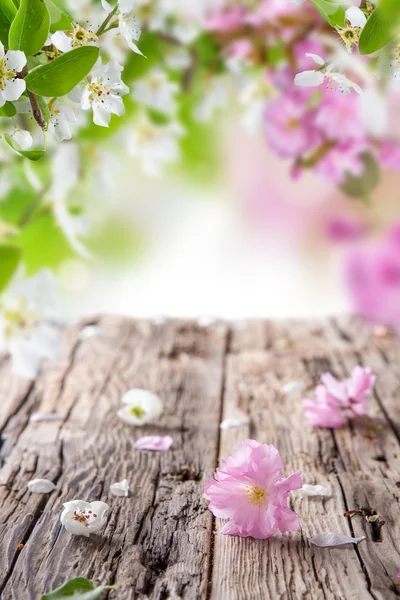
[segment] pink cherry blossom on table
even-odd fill
[[[363,368],[357,365],[353,370],[351,376],[343,381],[339,381],[331,373],[326,373],[321,376],[321,385],[317,386],[314,399],[306,398],[303,401],[303,406],[307,418],[310,425],[314,427],[321,427],[336,428],[345,425],[348,421],[353,419],[358,416],[365,416],[367,412],[367,398],[375,384],[376,378],[369,368]]]
[[[134,447],[137,449],[142,450],[159,451],[164,452],[168,451],[171,447],[173,443],[173,438],[170,436],[145,436],[136,440]]]
[[[209,509],[216,517],[229,520],[220,533],[245,537],[252,537],[258,539],[266,539],[275,534],[278,530],[282,533],[299,530],[299,520],[298,515],[288,508],[287,497],[290,490],[300,489],[302,485],[302,474],[298,472],[286,478],[282,478],[284,464],[278,451],[273,445],[261,444],[254,440],[248,439],[242,443],[237,451],[223,462],[223,467],[216,470],[214,477],[205,484],[205,492],[204,496],[209,502]]]

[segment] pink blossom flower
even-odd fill
[[[245,14],[245,8],[240,6],[236,6],[231,8],[213,13],[206,19],[205,28],[212,31],[233,31],[240,28],[244,20]]]
[[[158,436],[145,436],[136,440],[134,447],[141,450],[160,451],[164,452],[169,450],[173,443],[173,438],[170,436],[166,436],[162,437]]]
[[[361,120],[361,116],[359,98],[357,95],[340,95],[329,89],[325,93],[324,99],[318,108],[315,123],[328,139],[344,141],[355,139],[365,139],[366,135],[366,130]]]
[[[253,440],[248,439],[242,443],[238,450],[224,462],[224,466],[216,470],[214,477],[205,484],[205,492],[204,497],[210,502],[209,509],[216,517],[229,520],[220,533],[260,539],[267,539],[279,530],[281,533],[299,530],[299,519],[296,513],[289,509],[287,498],[289,491],[301,488],[302,484],[302,474],[298,472],[282,480],[284,465],[277,449],[273,445],[260,444]]]
[[[328,154],[319,161],[313,171],[325,179],[334,183],[341,184],[345,182],[346,173],[356,176],[360,176],[363,172],[365,167],[360,155],[367,150],[368,146],[367,142],[363,140],[351,140],[353,141],[342,142],[338,143]]]
[[[322,385],[317,386],[314,399],[307,398],[303,400],[303,406],[305,413],[310,425],[314,427],[323,427],[336,428],[345,425],[347,421],[353,419],[357,416],[365,416],[367,411],[367,397],[375,384],[376,378],[369,368],[363,368],[357,365],[353,370],[350,378],[343,381],[338,381],[331,373],[326,373],[321,376],[321,381]]]
[[[346,255],[345,278],[353,306],[356,312],[365,318],[376,322],[394,326],[398,328],[400,324],[400,225],[396,224],[383,239],[367,244],[358,245],[350,249]]]
[[[314,124],[314,113],[308,110],[303,95],[295,92],[281,96],[270,103],[266,110],[265,121],[265,133],[270,146],[281,158],[297,157],[310,150],[317,145],[320,140],[320,136]]]

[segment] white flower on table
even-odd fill
[[[0,41],[0,109],[8,101],[14,101],[18,100],[26,89],[26,85],[25,80],[17,77],[18,73],[21,72],[27,63],[26,55],[21,51],[8,51],[6,55],[3,44]]]
[[[109,504],[100,501],[96,501],[91,503],[79,500],[75,500],[63,504],[64,508],[61,514],[60,519],[62,524],[68,532],[74,535],[81,536],[90,537],[90,534],[96,533],[103,529],[107,520],[106,514],[109,509]]]
[[[183,136],[185,131],[178,121],[174,121],[164,125],[153,123],[146,115],[142,114],[136,121],[129,132],[127,140],[127,148],[130,156],[139,158],[141,162],[144,173],[152,177],[157,177],[161,176],[165,165],[177,161],[180,155],[179,138]]]
[[[72,139],[72,134],[70,125],[76,122],[76,116],[71,106],[60,103],[54,99],[49,102],[48,106],[50,113],[51,122],[54,128],[54,132],[57,140],[60,142]]]
[[[353,89],[359,94],[362,94],[362,88],[342,74],[333,71],[333,65],[326,62],[323,58],[318,55],[306,53],[307,56],[313,59],[319,67],[314,70],[309,70],[296,74],[294,81],[295,85],[303,87],[317,87],[325,83],[329,86],[337,88],[340,93],[347,94]]]
[[[100,61],[92,74],[91,81],[87,83],[84,89],[81,100],[81,106],[83,110],[93,110],[93,120],[96,125],[108,127],[111,118],[111,114],[122,116],[125,110],[123,102],[121,97],[129,92],[129,88],[124,84],[121,78],[123,67],[119,65],[117,61],[113,60],[103,66]]]
[[[350,6],[345,13],[345,23],[344,27],[338,27],[336,28],[345,45],[347,51],[352,52],[353,48],[358,44],[361,32],[367,21],[365,14],[363,13],[361,9],[355,6]]]
[[[163,404],[161,400],[156,394],[144,389],[132,389],[125,394],[122,398],[122,402],[125,406],[117,411],[117,416],[123,421],[128,424],[138,426],[144,425],[150,422],[153,422],[160,417],[163,411]]]
[[[53,45],[61,52],[65,53],[79,47],[91,45],[97,46],[99,41],[98,36],[94,33],[85,29],[76,23],[71,31],[58,31],[51,35],[50,40]]]
[[[140,40],[141,30],[136,19],[133,9],[135,4],[135,0],[118,0],[118,21],[119,31],[131,50],[138,54],[143,55],[136,43]],[[112,12],[113,8],[107,0],[101,0],[103,8],[109,14]]]
[[[157,111],[167,115],[173,115],[176,111],[176,96],[180,89],[178,85],[170,80],[167,74],[159,68],[155,68],[145,77],[136,81],[133,91],[133,97],[136,101]]]
[[[12,359],[12,371],[15,376],[27,379],[34,379],[38,372],[42,358],[60,360],[63,356],[63,346],[59,330],[55,325],[57,300],[56,293],[56,282],[50,271],[44,270],[28,280],[18,275],[4,294],[0,306],[0,349],[9,353]]]

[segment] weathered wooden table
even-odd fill
[[[99,584],[120,584],[120,588],[108,596],[117,600],[182,598],[224,600],[307,599],[386,600],[400,596],[400,586],[396,574],[400,567],[400,409],[400,344],[396,338],[376,338],[361,322],[346,320],[317,323],[285,323],[253,322],[230,325],[221,322],[206,327],[184,322],[168,322],[162,325],[106,317],[99,319],[100,335],[81,341],[78,328],[68,331],[69,365],[62,368],[47,364],[41,377],[32,384],[11,379],[6,358],[0,363],[0,421],[2,465],[0,472],[0,587],[2,600],[34,600],[73,576],[85,576]],[[261,541],[220,536],[221,523],[213,519],[202,496],[204,481],[212,475],[220,457],[227,457],[247,437],[274,444],[280,451],[290,473],[302,469],[308,483],[325,485],[333,491],[330,498],[310,498],[292,492],[291,504],[301,517],[302,531]],[[382,423],[381,431],[360,427],[312,431],[306,424],[299,397],[285,396],[281,387],[289,381],[302,381],[309,390],[316,384],[322,371],[329,370],[342,377],[357,363],[370,366],[379,377],[375,393],[370,402],[370,414]],[[83,538],[72,537],[60,527],[59,515],[62,502],[75,499],[107,501],[111,507],[108,523],[102,535]],[[123,393],[134,386],[154,390],[165,400],[165,412],[158,425],[135,430],[115,417]],[[327,550],[310,546],[308,536],[330,530],[368,538],[359,545]],[[134,450],[133,443],[139,435],[171,433],[175,446],[166,454]],[[57,490],[46,496],[28,493],[27,481],[38,476],[54,480]],[[218,428],[222,419],[237,416],[238,409],[250,416],[250,424],[223,431]],[[110,496],[109,484],[127,477],[133,492],[129,499]],[[57,422],[30,422],[31,413],[52,411],[61,417]],[[363,510],[365,515],[344,516],[345,510]]]

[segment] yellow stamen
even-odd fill
[[[263,489],[257,486],[245,486],[245,492],[246,496],[250,503],[257,506],[261,506],[264,502],[267,496],[267,492]]]

